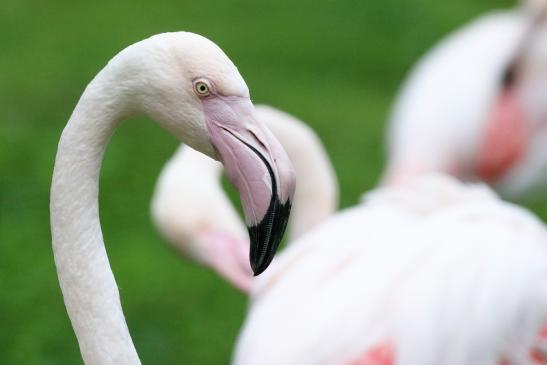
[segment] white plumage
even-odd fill
[[[547,318],[547,234],[541,222],[526,210],[500,200],[487,188],[481,185],[464,185],[451,178],[433,175],[419,178],[407,186],[381,188],[367,195],[361,205],[340,212],[283,251],[267,272],[257,280],[252,292],[252,304],[238,343],[234,361],[236,365],[301,364],[313,365],[328,364],[496,365],[505,359],[514,365],[531,363],[530,352],[537,344],[536,337]],[[370,350],[386,344],[393,348],[394,362],[367,362]]]
[[[502,201],[487,187],[479,184],[467,185],[447,176],[430,174],[435,171],[449,173],[465,179],[472,179],[485,130],[485,123],[500,93],[503,74],[518,54],[518,100],[525,109],[529,126],[538,128],[546,114],[546,90],[540,83],[546,77],[543,27],[535,28],[531,39],[527,33],[537,13],[518,11],[491,13],[450,36],[421,61],[408,79],[395,106],[390,133],[390,163],[384,179],[391,184],[366,195],[363,204],[341,212],[291,245],[256,283],[252,291],[252,304],[234,355],[235,365],[263,364],[352,365],[517,365],[545,363],[546,354],[544,326],[547,322],[547,233],[543,224],[525,209]],[[493,186],[508,196],[517,197],[533,192],[543,185],[547,156],[542,129],[536,129],[523,158]],[[523,42],[530,42],[521,55]]]

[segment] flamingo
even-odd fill
[[[504,197],[516,200],[523,200],[547,192],[547,86],[547,24],[546,20],[547,4],[546,0],[531,0],[523,7],[513,10],[492,12],[475,20],[456,31],[440,42],[417,63],[404,83],[395,103],[389,125],[388,142],[389,161],[383,179],[386,184],[402,183],[420,174],[434,171],[448,173],[466,180],[480,180],[489,183]]]
[[[234,364],[379,365],[499,365],[545,364],[547,349],[543,324],[547,323],[547,233],[544,225],[532,214],[523,208],[500,200],[493,191],[481,184],[465,184],[448,175],[425,174],[402,185],[381,187],[366,195],[362,204],[339,212],[282,251],[267,272],[255,281],[251,293],[251,305],[234,354]]]
[[[269,264],[280,241],[288,218],[295,187],[294,171],[288,158],[279,143],[257,118],[246,84],[234,65],[219,47],[204,37],[189,32],[176,32],[156,35],[127,47],[115,56],[88,85],[73,112],[60,138],[52,180],[50,210],[54,258],[65,305],[78,341],[82,357],[86,364],[141,364],[132,342],[121,307],[118,289],[105,251],[98,212],[98,182],[102,157],[108,141],[119,122],[127,117],[139,114],[148,116],[188,145],[212,158],[222,161],[229,179],[239,191],[251,240],[251,267],[256,275],[264,271]]]
[[[249,291],[252,278],[247,261],[248,243],[248,235],[236,211],[224,192],[220,182],[222,168],[220,164],[182,144],[160,174],[153,196],[151,206],[152,217],[158,229],[170,244],[185,256],[196,262],[212,268],[237,288],[245,292]],[[267,105],[256,105],[257,118],[265,123],[282,145],[292,162],[299,182],[295,194],[289,225],[289,242],[299,237],[321,222],[335,211],[338,203],[338,188],[334,169],[317,135],[305,123],[286,113]]]

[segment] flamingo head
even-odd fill
[[[257,117],[247,86],[235,66],[220,48],[204,37],[189,32],[177,32],[160,34],[137,43],[122,51],[119,56],[136,51],[134,57],[121,57],[132,60],[130,64],[125,63],[121,69],[129,82],[120,84],[136,103],[137,112],[146,114],[191,147],[223,163],[228,177],[239,192],[250,237],[250,263],[255,276],[264,271],[271,262],[285,230],[295,189],[295,173],[290,160],[278,141]],[[112,67],[116,67],[117,57],[111,61]]]

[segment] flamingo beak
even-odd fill
[[[282,239],[288,220],[295,189],[295,175],[293,167],[286,153],[272,133],[256,118],[255,109],[249,98],[232,96],[217,96],[202,100],[210,140],[225,168],[228,178],[239,192],[250,237],[250,264],[255,276],[260,274],[269,266]]]

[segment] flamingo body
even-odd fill
[[[547,319],[547,234],[541,222],[526,210],[499,200],[488,188],[478,185],[466,186],[448,177],[426,176],[405,187],[382,188],[367,195],[363,204],[340,212],[283,251],[269,272],[258,280],[252,291],[252,305],[238,343],[234,363],[238,365],[257,364],[360,364],[359,359],[392,358],[397,365],[496,364],[504,358],[512,364],[526,364],[542,325]],[[386,353],[384,344],[394,350]]]

